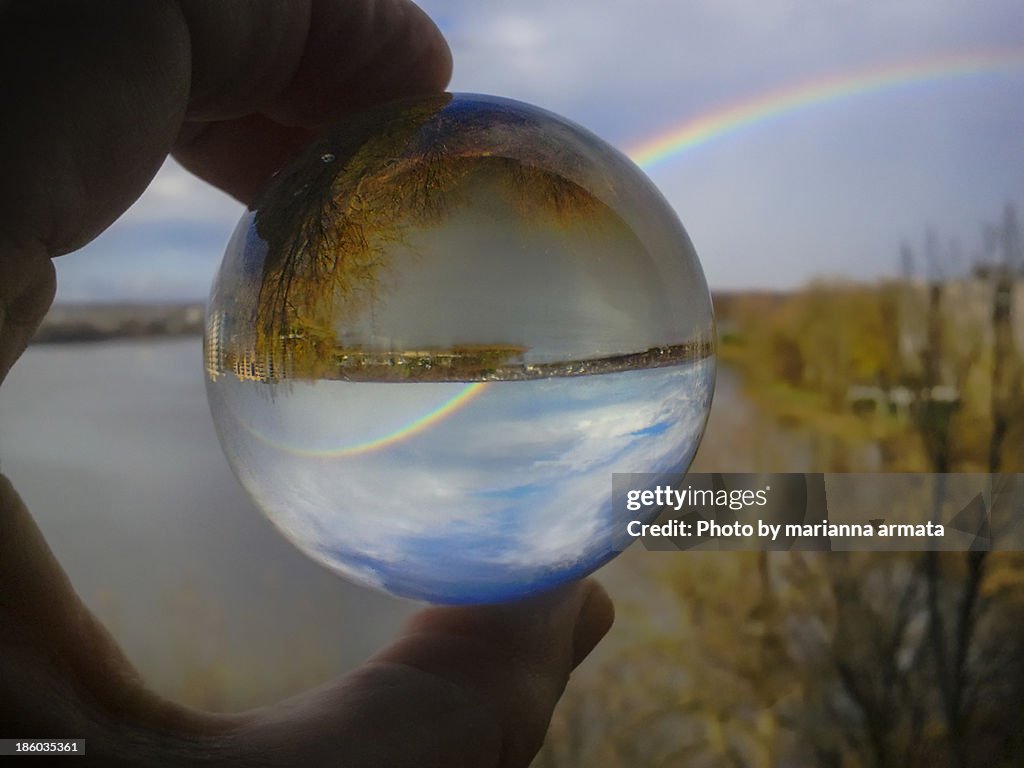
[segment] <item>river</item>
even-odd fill
[[[229,709],[269,701],[351,668],[384,642],[417,606],[349,584],[297,553],[251,505],[224,460],[207,408],[198,338],[33,346],[15,367],[0,393],[0,457],[3,469],[22,494],[79,593],[108,626],[147,680],[164,695],[218,709]],[[810,435],[778,425],[745,396],[735,371],[720,369],[709,427],[693,468],[700,471],[799,471],[807,468],[817,447]],[[632,592],[630,560],[649,554],[636,547],[600,571],[611,590]]]

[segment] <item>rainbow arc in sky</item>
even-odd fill
[[[790,84],[712,109],[638,143],[625,151],[642,169],[649,170],[668,160],[725,136],[795,112],[859,96],[922,84],[983,76],[1015,75],[1024,71],[1024,49],[946,54],[911,61],[828,75]]]
[[[790,84],[712,109],[638,143],[625,151],[642,169],[648,171],[668,161],[723,137],[804,110],[860,96],[917,85],[985,76],[1018,75],[1024,71],[1024,49],[946,54],[905,62],[834,74]],[[352,456],[378,450],[423,432],[476,399],[488,385],[477,381],[460,387],[452,397],[408,424],[385,435],[353,445],[318,453],[322,456]]]

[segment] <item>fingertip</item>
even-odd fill
[[[411,11],[418,19],[418,24],[428,31],[423,35],[424,45],[421,58],[426,64],[424,81],[418,86],[427,91],[442,90],[446,88],[450,82],[453,72],[453,59],[451,50],[443,33],[434,20],[416,4],[410,3]]]

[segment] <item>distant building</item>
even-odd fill
[[[224,353],[222,345],[222,336],[224,328],[224,313],[218,310],[210,313],[207,323],[205,343],[206,367],[208,374],[215,380],[224,370]]]
[[[943,282],[940,287],[941,295],[940,311],[943,319],[943,329],[950,344],[965,343],[980,344],[984,347],[993,344],[992,316],[996,286],[995,276],[987,271],[967,278]],[[907,283],[908,290],[904,296],[900,312],[899,344],[901,356],[908,361],[920,359],[928,343],[928,307],[930,286],[922,280]],[[1011,293],[1011,324],[1015,347],[1024,355],[1024,278],[1015,278]]]

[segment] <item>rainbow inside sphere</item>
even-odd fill
[[[205,356],[210,407],[226,455],[247,492],[287,538],[313,559],[359,582],[402,596],[442,603],[494,602],[522,596],[586,575],[627,546],[626,520],[612,506],[612,473],[683,473],[691,462],[706,423],[714,382],[714,322],[706,282],[692,245],[674,212],[644,174],[620,152],[572,122],[530,105],[491,96],[446,94],[387,104],[351,119],[277,175],[255,206],[244,214],[228,246],[208,306]]]

